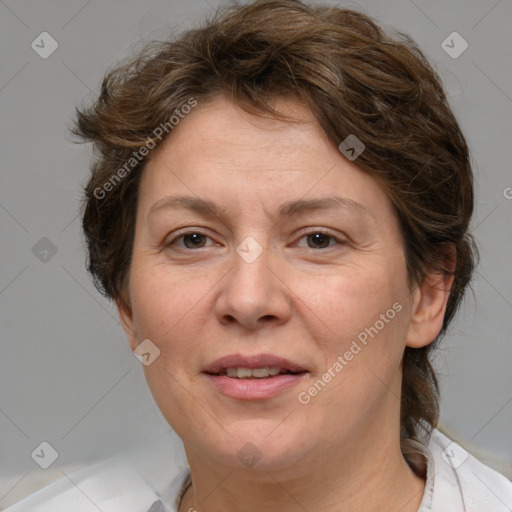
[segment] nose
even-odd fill
[[[276,326],[287,322],[291,315],[291,309],[290,290],[287,286],[269,249],[264,248],[262,252],[254,261],[246,260],[237,253],[234,254],[234,260],[232,269],[221,282],[221,292],[217,299],[215,308],[217,317],[223,325],[238,324],[249,330],[256,330],[268,326]]]

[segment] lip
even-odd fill
[[[297,385],[308,373],[300,373],[298,374],[283,374],[265,379],[259,379],[255,378],[247,379],[241,379],[231,378],[224,375],[219,375],[205,374],[209,382],[217,388],[223,395],[240,400],[262,400],[271,398]]]
[[[202,372],[211,384],[224,395],[238,400],[262,400],[271,398],[295,386],[309,374],[308,370],[298,363],[269,354],[262,354],[250,356],[245,356],[238,354],[234,354],[217,359],[206,367]],[[241,379],[231,378],[223,375],[214,374],[228,367],[260,368],[267,367],[277,367],[299,373],[289,374],[280,374],[273,377],[261,379],[255,378]]]

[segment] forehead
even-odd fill
[[[299,200],[313,200],[342,194],[348,202],[363,204],[358,213],[364,213],[365,203],[376,207],[387,199],[374,179],[345,158],[328,138],[307,106],[293,97],[276,99],[272,107],[299,122],[290,122],[254,116],[238,108],[224,97],[220,96],[205,104],[200,104],[180,122],[152,155],[144,171],[140,197],[146,216],[157,202],[165,203],[167,196],[174,195],[194,197],[211,202],[239,200],[251,205],[275,203],[276,216],[283,214],[284,204]]]
[[[152,160],[169,160],[170,155],[191,161],[202,158],[211,158],[227,165],[234,154],[241,170],[244,160],[248,161],[256,155],[260,163],[260,169],[271,168],[272,160],[277,165],[282,163],[276,160],[281,150],[301,147],[301,153],[306,154],[321,150],[331,143],[319,125],[309,107],[292,96],[273,100],[272,105],[276,110],[290,118],[290,121],[283,121],[273,118],[250,114],[235,105],[223,95],[219,95],[204,103],[200,103],[175,126],[170,134],[152,155]],[[285,169],[284,165],[279,165],[280,171]],[[290,161],[290,153],[285,156]]]

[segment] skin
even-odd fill
[[[248,115],[220,95],[211,102],[196,106],[152,155],[143,172],[137,209],[135,238],[128,285],[129,305],[118,300],[119,313],[132,350],[148,338],[161,350],[158,358],[144,369],[148,385],[164,417],[183,440],[193,479],[179,510],[236,511],[417,511],[423,494],[424,480],[413,473],[400,452],[400,413],[401,361],[405,346],[420,347],[433,341],[441,328],[451,280],[433,274],[419,286],[408,288],[402,237],[389,198],[373,179],[344,157],[328,139],[307,107],[294,98],[278,98],[273,105],[303,122],[289,123]],[[201,372],[205,365],[222,356],[234,353],[249,354],[270,353],[298,362],[309,370],[298,386],[269,399],[250,401],[224,397]],[[308,404],[300,404],[296,395],[312,386],[348,349],[359,333],[371,326],[397,302],[403,307]],[[279,219],[276,211],[285,201],[328,197],[335,193],[364,207],[317,210]],[[154,204],[170,195],[187,195],[215,201],[227,209],[221,216],[201,214],[181,208],[161,207],[149,213]],[[261,245],[262,254],[251,264],[240,257],[235,249],[250,235]],[[262,456],[252,468],[244,465],[236,453],[250,441]],[[181,227],[204,235],[196,245],[187,237],[176,238]],[[325,232],[333,238],[319,239],[308,235]]]

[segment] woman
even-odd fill
[[[476,252],[468,228],[473,209],[473,181],[466,142],[447,103],[439,78],[413,41],[405,35],[388,36],[368,17],[353,11],[286,0],[264,1],[225,9],[200,28],[183,33],[178,40],[150,45],[135,59],[107,74],[95,105],[79,113],[76,133],[95,143],[100,153],[85,191],[83,226],[88,246],[88,267],[99,289],[116,303],[130,346],[142,362],[149,387],[162,414],[183,441],[189,466],[158,499],[149,500],[146,511],[348,510],[417,512],[504,511],[512,508],[512,483],[468,454],[436,429],[439,413],[437,380],[429,358],[456,312],[472,274]]]

